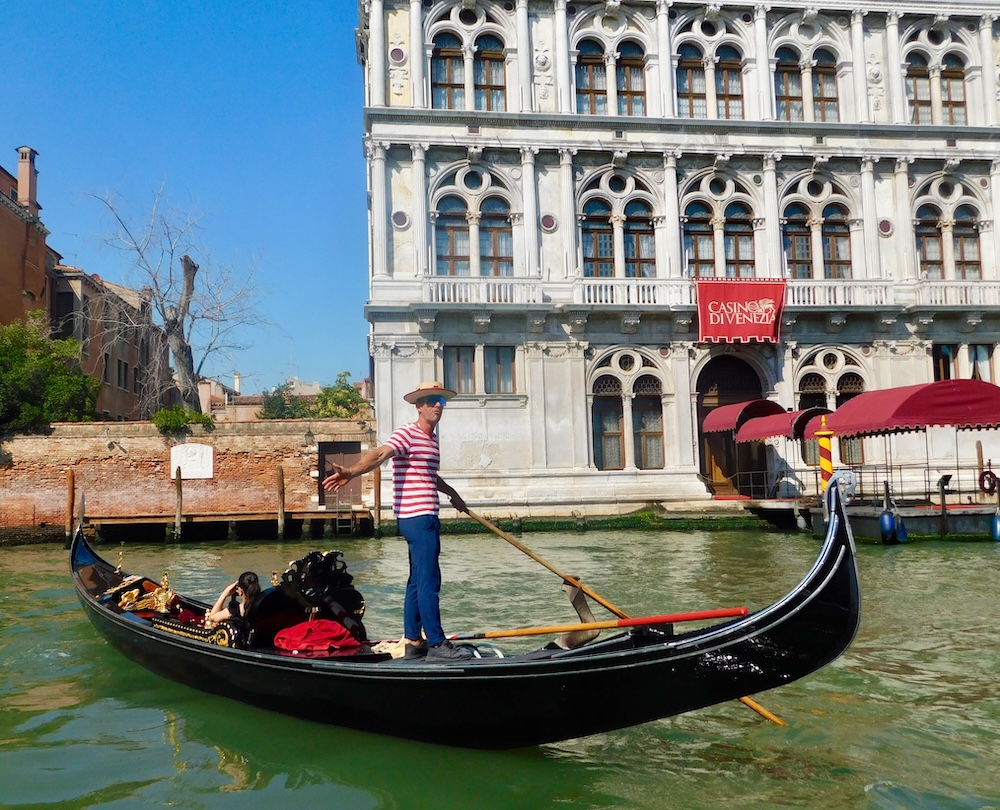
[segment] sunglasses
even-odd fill
[[[430,406],[440,405],[442,407],[446,406],[446,401],[445,397],[438,395],[434,395],[420,399],[418,404]]]

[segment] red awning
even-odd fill
[[[702,428],[704,433],[719,432],[738,429],[745,422],[756,417],[785,413],[785,408],[774,402],[761,399],[726,405],[716,407],[706,415]]]
[[[735,437],[736,442],[746,442],[780,436],[795,439],[802,438],[805,427],[811,418],[830,413],[827,408],[814,407],[808,409],[765,416],[749,419],[738,430]]]
[[[933,426],[952,426],[965,429],[1000,427],[1000,387],[980,380],[947,380],[936,382],[868,392],[852,398],[827,418],[827,428],[838,436],[873,435],[922,429]],[[820,429],[822,416],[811,418],[805,429],[805,438],[815,438],[815,431]]]

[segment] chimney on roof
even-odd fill
[[[18,165],[18,202],[27,209],[32,216],[38,216],[40,208],[37,201],[37,170],[35,166],[35,158],[38,154],[33,148],[26,146],[18,147],[19,160]]]
[[[233,388],[237,395],[241,394],[240,393],[241,383],[241,375],[237,370],[233,374]]]

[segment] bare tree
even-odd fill
[[[199,242],[202,237],[201,214],[169,207],[163,186],[153,194],[152,206],[140,214],[132,214],[125,200],[111,192],[95,198],[102,204],[115,229],[104,238],[105,243],[126,257],[129,267],[123,280],[149,302],[151,321],[165,336],[173,360],[175,380],[185,407],[200,412],[198,385],[206,362],[215,355],[228,356],[247,347],[239,338],[249,328],[262,326],[267,322],[258,312],[262,297],[253,284],[256,261],[244,268],[213,262]]]

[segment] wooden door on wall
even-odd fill
[[[322,480],[333,472],[333,463],[346,468],[356,462],[361,456],[360,442],[319,442],[319,477],[318,482],[319,504],[332,508],[358,506],[362,505],[362,477],[353,478],[346,486],[335,492],[327,492],[322,485]]]
[[[732,431],[704,433],[701,426],[709,412],[717,407],[762,398],[762,387],[759,377],[749,364],[734,355],[721,355],[710,360],[699,376],[697,386],[698,401],[697,414],[701,453],[700,466],[701,473],[715,495],[752,495],[753,482],[762,475],[764,461],[758,447],[736,444]]]

